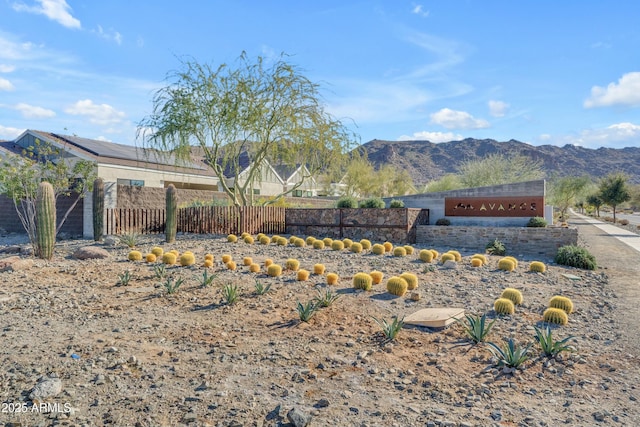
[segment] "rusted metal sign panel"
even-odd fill
[[[497,217],[523,217],[544,216],[544,196],[519,196],[517,197],[467,197],[445,198],[445,216],[451,216]]]

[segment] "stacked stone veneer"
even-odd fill
[[[389,209],[361,208],[355,209],[337,208],[335,209],[285,209],[286,232],[292,235],[339,238],[368,239],[375,242],[386,241],[401,243],[416,243],[416,225],[421,224],[427,224],[429,214],[427,209]]]
[[[484,253],[486,245],[495,239],[502,241],[506,248],[508,254],[516,255],[542,256],[553,259],[559,247],[571,244],[576,245],[578,240],[578,232],[576,228],[549,227],[545,228],[521,227],[489,227],[467,226],[417,226],[416,243],[431,247],[461,249]]]

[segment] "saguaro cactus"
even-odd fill
[[[36,256],[42,259],[51,259],[53,255],[56,238],[56,205],[54,189],[50,183],[46,182],[40,182],[38,189],[36,203],[36,235],[37,247],[35,249]]]
[[[176,235],[177,231],[177,190],[173,184],[169,184],[166,190],[166,224],[165,228],[166,240],[167,243],[171,243],[175,242]]]
[[[94,181],[93,188],[92,206],[93,212],[93,233],[95,241],[100,241],[103,239],[104,229],[104,207],[105,203],[104,182],[102,178],[98,178]]]

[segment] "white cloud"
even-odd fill
[[[560,142],[593,148],[603,147],[620,148],[632,146],[637,146],[640,135],[640,125],[628,122],[613,124],[605,128],[582,130],[578,136],[565,136]]]
[[[13,3],[13,9],[19,12],[25,12],[44,15],[50,19],[68,28],[81,28],[81,24],[79,20],[73,17],[70,12],[70,7],[66,2],[66,0],[35,0],[40,5],[29,6],[23,3]]]
[[[588,108],[619,105],[630,106],[640,106],[640,72],[630,72],[622,76],[617,83],[613,82],[606,87],[594,86],[591,90],[591,95],[588,99],[584,101],[584,107]]]
[[[96,139],[96,140],[101,141],[108,142],[112,142],[111,140],[103,136],[98,136]]]
[[[494,117],[503,117],[506,113],[509,107],[509,104],[502,101],[490,100],[488,103],[489,110],[490,114]]]
[[[451,132],[438,132],[420,131],[422,132],[417,132],[410,136],[403,135],[398,138],[399,141],[420,140],[426,140],[435,143],[454,141],[462,140],[464,137],[459,134],[455,134]]]
[[[120,46],[122,43],[122,36],[119,32],[112,29],[105,31],[102,26],[98,25],[97,30],[92,30],[92,32],[96,34],[102,38],[109,41],[113,41]]]
[[[34,106],[24,103],[20,103],[16,105],[15,104],[14,108],[22,113],[23,117],[28,118],[46,118],[55,117],[56,113],[53,111],[42,107]]]
[[[92,100],[88,99],[84,100],[80,100],[65,110],[68,114],[84,116],[88,117],[90,122],[95,124],[102,125],[114,124],[122,122],[125,117],[125,113],[117,110],[113,107],[107,104],[94,104]]]
[[[14,87],[12,83],[8,80],[0,77],[0,91],[10,91],[14,90]]]
[[[0,125],[0,138],[5,139],[13,140],[14,139],[24,132],[24,129],[20,129],[11,127],[7,127]]]
[[[3,64],[0,64],[0,72],[5,73],[10,73],[14,71],[15,70],[15,66]]]
[[[490,125],[486,120],[474,118],[471,114],[463,111],[456,111],[448,108],[444,108],[430,115],[431,123],[440,125],[448,129],[475,129],[488,128]]]
[[[412,13],[415,14],[419,15],[423,17],[428,17],[429,15],[429,11],[423,9],[423,5],[417,5],[412,9]]]

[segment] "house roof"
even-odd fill
[[[16,154],[21,154],[24,147],[17,142],[29,133],[34,137],[57,146],[79,157],[105,164],[186,173],[198,175],[213,176],[213,172],[202,163],[194,162],[183,164],[177,164],[175,157],[170,154],[163,153],[157,150],[132,146],[110,142],[33,130],[27,130],[14,141],[0,142],[0,148],[4,148]]]

